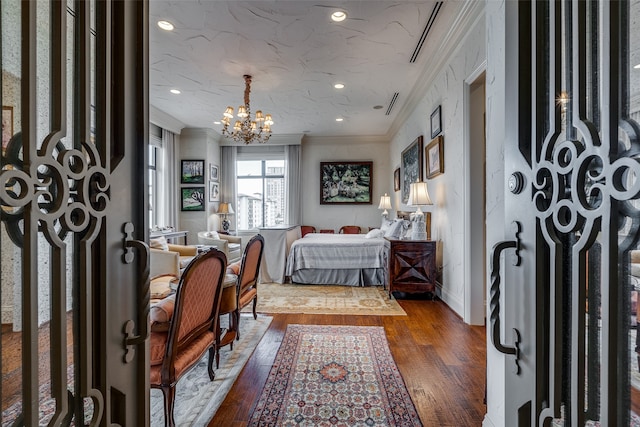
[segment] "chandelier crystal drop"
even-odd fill
[[[271,135],[271,125],[273,125],[273,121],[270,114],[263,115],[262,110],[257,110],[255,114],[255,119],[252,120],[250,106],[250,89],[252,78],[250,75],[244,75],[245,82],[244,105],[239,106],[237,115],[240,120],[235,121],[235,124],[231,128],[231,119],[233,119],[234,109],[230,106],[226,108],[221,121],[223,125],[222,134],[227,137],[232,138],[234,141],[249,144],[253,142],[264,143],[268,141]]]

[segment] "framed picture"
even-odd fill
[[[399,191],[401,188],[401,179],[400,168],[396,168],[394,172],[394,191]]]
[[[320,167],[320,204],[372,204],[372,168],[373,162],[369,161],[361,161],[357,162],[321,162]]]
[[[422,164],[423,163],[422,158],[423,136],[419,136],[401,153],[401,168],[402,174],[401,189],[402,200],[405,205],[408,201],[410,190],[410,184],[423,179]]]
[[[221,185],[217,182],[211,181],[209,183],[209,201],[212,202],[216,202],[220,201],[220,189],[219,185]]]
[[[7,147],[9,142],[13,135],[13,107],[9,106],[2,106],[2,147],[3,153]]]
[[[440,174],[444,173],[444,166],[443,143],[444,139],[442,135],[439,135],[428,144],[425,149],[426,160],[427,178],[428,179],[432,178]]]
[[[432,112],[430,120],[431,126],[431,138],[435,138],[438,134],[440,134],[442,130],[441,127],[441,107],[440,105]]]
[[[213,181],[219,181],[219,167],[216,165],[210,164],[210,180]]]
[[[180,189],[181,193],[181,211],[205,211],[204,200],[204,187],[184,187]]]
[[[186,184],[204,184],[204,174],[205,160],[181,160],[181,183]]]

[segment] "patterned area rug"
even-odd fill
[[[258,402],[250,420],[249,426],[402,426],[406,427],[422,425],[400,374],[390,352],[384,329],[380,327],[295,325],[289,325]]]
[[[385,315],[407,315],[393,297],[390,299],[386,290],[379,286],[361,287],[326,285],[305,285],[265,283],[258,286],[258,312],[265,313],[292,313],[315,314]],[[243,311],[250,311],[252,306],[247,306]]]
[[[272,321],[272,317],[260,316],[255,320],[251,317],[244,315],[240,322],[241,339],[235,342],[232,350],[227,346],[220,350],[220,368],[215,370],[215,378],[213,382],[209,380],[207,369],[207,355],[195,367],[179,380],[176,389],[174,416],[177,426],[206,426],[213,417],[255,348],[265,333]],[[160,427],[165,425],[163,399],[161,389],[151,389],[150,410],[152,427]],[[226,321],[220,323],[225,326]],[[221,318],[227,319],[228,315]]]

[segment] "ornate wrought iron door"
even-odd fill
[[[640,1],[556,1],[506,2],[512,30],[507,46],[507,91],[512,94],[505,146],[505,173],[508,178],[505,201],[509,240],[496,245],[493,252],[491,329],[495,347],[507,355],[506,424],[512,426],[589,425],[630,426],[639,391],[634,379],[638,376],[636,339],[639,329],[636,324],[638,280],[630,265],[638,245],[640,177],[640,128],[637,121],[640,104],[640,36]],[[505,279],[500,278],[500,252],[513,248],[517,254],[505,257]],[[504,294],[503,321],[506,333],[501,341],[500,289]]]
[[[144,242],[148,228],[146,216],[148,115],[148,5],[146,1],[33,1],[1,0],[1,20],[2,89],[0,98],[3,109],[2,150],[0,175],[2,291],[0,295],[3,327],[2,368],[2,425],[148,425],[148,251]]]

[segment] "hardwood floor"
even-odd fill
[[[459,317],[441,301],[415,300],[398,300],[409,316],[370,316],[275,314],[271,326],[247,363],[209,426],[239,427],[247,425],[252,411],[256,404],[288,324],[328,324],[370,326],[384,326],[392,353],[402,375],[424,426],[428,427],[439,426],[480,426],[486,411],[484,403],[486,351],[485,328],[465,325]],[[250,317],[242,321],[253,321]]]

